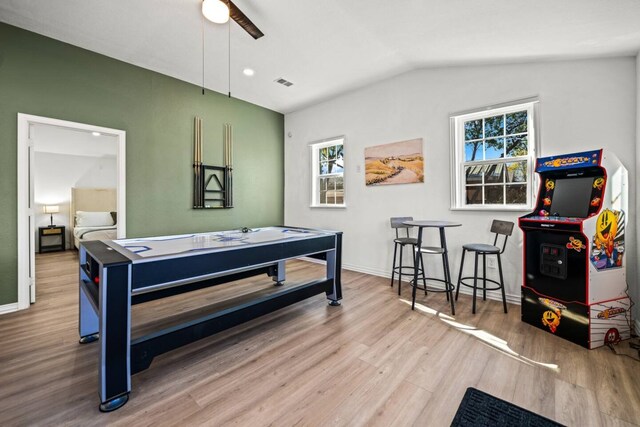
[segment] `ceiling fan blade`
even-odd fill
[[[241,27],[256,40],[264,36],[264,34],[234,3],[229,0],[225,0],[227,1],[230,12],[230,17]]]

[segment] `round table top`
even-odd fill
[[[411,221],[406,221],[402,223],[409,226],[424,227],[432,227],[436,228],[453,227],[457,227],[463,225],[460,223],[449,221],[427,220],[413,220]]]

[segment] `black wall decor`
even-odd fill
[[[203,165],[202,158],[203,146],[202,119],[195,116],[194,123],[194,196],[193,209],[202,209],[233,208],[232,189],[232,129],[231,124],[227,123],[224,126],[224,166]]]

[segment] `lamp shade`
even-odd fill
[[[45,205],[44,208],[44,213],[51,214],[55,213],[59,213],[59,206],[57,205]]]
[[[229,19],[229,9],[226,4],[219,0],[203,0],[202,7],[202,12],[205,17],[209,20],[215,23],[222,24],[226,23]]]

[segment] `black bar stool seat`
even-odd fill
[[[474,244],[467,244],[463,245],[463,249],[470,251],[477,252],[484,254],[496,254],[500,253],[500,248],[492,245],[486,244],[472,243]]]
[[[402,237],[394,239],[394,243],[396,243],[404,245],[415,245],[417,244],[417,240],[416,238],[408,237]]]

